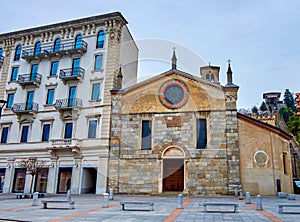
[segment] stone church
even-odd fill
[[[168,71],[127,88],[122,88],[122,73],[121,68],[118,75],[117,87],[111,90],[112,98],[111,129],[111,136],[108,173],[108,188],[113,188],[116,193],[154,194],[177,191],[193,194],[231,194],[236,187],[249,191],[253,194],[270,195],[276,195],[278,191],[292,193],[292,179],[290,145],[292,137],[286,132],[278,128],[237,112],[236,105],[239,87],[233,83],[232,71],[229,61],[227,73],[227,82],[224,86],[219,83],[220,67],[210,65],[200,68],[200,75],[189,74],[177,69],[177,58],[174,50],[172,60],[172,68]]]

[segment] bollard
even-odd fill
[[[69,190],[67,191],[67,195],[66,199],[67,201],[71,201],[71,190]]]
[[[178,194],[178,204],[177,208],[182,209],[183,207],[183,195],[182,194]]]
[[[108,207],[109,194],[107,193],[103,193],[103,207],[106,208]]]
[[[113,189],[111,187],[109,190],[109,200],[113,200]]]
[[[250,192],[246,192],[246,204],[251,204],[251,199]]]
[[[257,195],[256,202],[256,210],[261,211],[263,210],[262,204],[262,200],[261,195]]]
[[[237,196],[238,198],[238,188],[235,188],[234,193],[236,198]]]
[[[32,206],[38,206],[38,192],[35,192],[33,195]]]
[[[240,189],[240,195],[239,199],[241,200],[245,199],[243,197],[243,191],[244,190]]]

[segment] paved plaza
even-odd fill
[[[16,199],[14,194],[0,194],[0,221],[95,221],[119,221],[126,222],[141,221],[146,222],[151,221],[155,222],[162,221],[175,221],[179,222],[196,221],[244,221],[248,222],[259,221],[300,221],[300,207],[287,209],[285,211],[295,212],[293,213],[278,214],[278,203],[296,203],[300,204],[300,195],[297,195],[296,200],[289,200],[285,198],[273,197],[262,197],[263,207],[263,211],[256,211],[256,197],[251,197],[252,204],[246,204],[244,200],[240,200],[236,197],[230,196],[183,196],[183,209],[177,208],[178,204],[178,199],[176,195],[172,196],[127,195],[114,195],[114,199],[109,201],[109,207],[103,207],[103,195],[72,195],[72,200],[76,200],[75,209],[67,209],[69,204],[49,204],[49,209],[42,209],[41,200],[47,200],[51,199],[64,200],[66,195],[47,196],[38,200],[38,206],[32,206],[32,199]],[[204,212],[203,206],[198,205],[205,201],[214,202],[238,203],[238,213],[230,213],[226,212],[218,213]],[[128,206],[128,210],[122,211],[119,203],[122,201],[150,201],[154,202],[154,211],[148,211],[149,206]],[[219,208],[215,207],[209,210],[232,210],[232,207],[223,207]]]

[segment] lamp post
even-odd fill
[[[0,107],[0,118],[1,120],[2,110],[3,108],[7,102],[6,100],[0,100],[0,104],[2,104]]]

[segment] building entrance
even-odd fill
[[[67,191],[67,190],[71,189],[72,170],[72,167],[61,167],[59,168],[58,181],[58,186],[57,193],[66,193]]]
[[[14,179],[14,183],[12,192],[15,193],[23,193],[24,191],[26,175],[26,169],[21,168],[17,168],[16,170],[15,168]]]
[[[83,168],[82,181],[81,190],[81,194],[95,194],[96,192],[97,173],[97,169],[95,168]]]
[[[164,159],[163,162],[163,191],[183,191],[184,189],[184,159]]]

